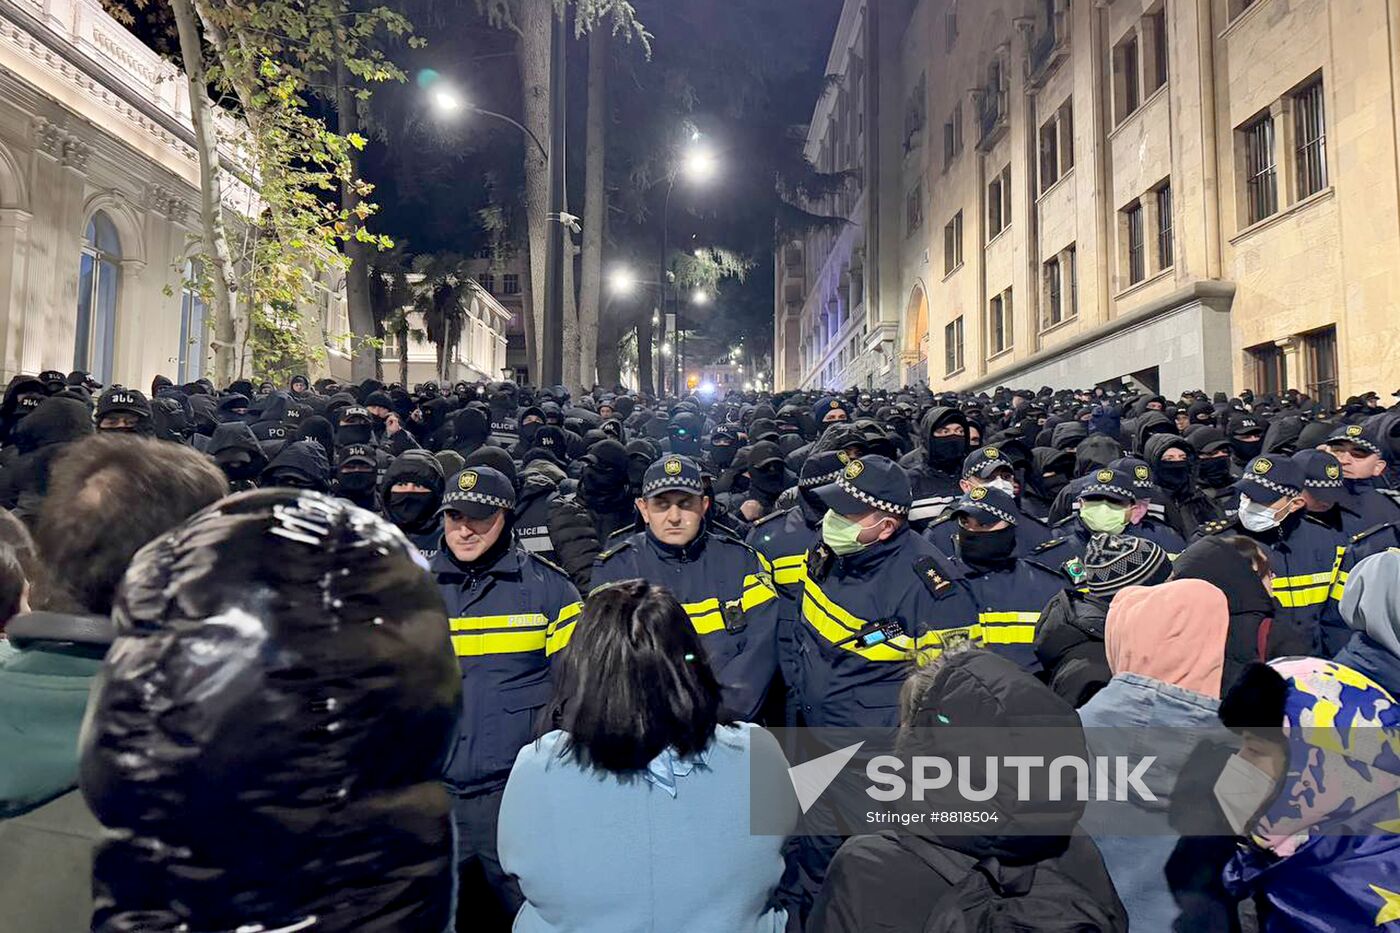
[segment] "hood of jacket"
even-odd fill
[[[317,442],[304,440],[286,443],[264,470],[265,475],[284,469],[294,471],[324,487],[330,481],[330,467],[326,451]]]
[[[1168,450],[1177,449],[1184,451],[1193,462],[1197,457],[1195,448],[1186,439],[1175,434],[1156,434],[1148,437],[1144,445],[1143,458],[1155,472],[1164,455]]]
[[[74,399],[56,396],[46,399],[16,426],[13,433],[13,440],[19,452],[26,453],[48,446],[70,442],[93,434],[95,430],[90,412],[86,406]]]
[[[1207,536],[1193,543],[1180,553],[1173,563],[1173,578],[1203,580],[1210,583],[1225,594],[1231,615],[1245,614],[1274,615],[1275,602],[1248,560],[1219,536]]]
[[[446,478],[441,464],[435,456],[423,449],[412,449],[395,458],[383,474],[380,484],[380,495],[386,495],[395,484],[411,482],[426,487],[440,500],[445,490]]]
[[[951,761],[966,755],[972,764],[971,787],[985,787],[984,761],[1005,754],[1008,730],[1016,730],[1018,753],[1045,756],[1047,761],[1062,755],[1086,755],[1084,738],[1079,719],[1071,707],[1015,662],[987,651],[971,650],[948,657],[934,675],[928,688],[906,713],[900,735],[900,750],[905,754],[937,755]],[[1047,773],[1034,772],[1026,799],[1019,799],[1015,782],[1001,781],[997,795],[980,805],[999,814],[998,827],[1014,829],[1014,834],[936,836],[943,845],[979,859],[993,856],[1006,861],[1034,861],[1062,850],[1084,809],[1073,777],[1057,802],[1050,799]],[[954,809],[965,805],[954,785],[925,796],[932,810]]]
[[[259,412],[255,423],[280,423],[285,421],[292,403],[291,397],[286,393],[279,391],[274,391],[259,403],[255,403]]]
[[[1140,454],[1145,451],[1148,440],[1155,434],[1169,434],[1175,436],[1177,433],[1174,421],[1163,413],[1155,410],[1148,410],[1137,418],[1134,427],[1134,450]]]
[[[208,456],[215,457],[221,452],[232,449],[244,451],[255,460],[263,455],[263,450],[247,424],[242,422],[229,422],[218,425],[204,451]]]
[[[1372,555],[1358,562],[1349,573],[1340,607],[1341,616],[1352,630],[1364,633],[1395,656],[1400,657],[1400,552],[1388,551]]]
[[[1076,446],[1086,438],[1088,434],[1087,425],[1077,420],[1069,420],[1055,425],[1052,432],[1049,446],[1061,450],[1067,450]]]
[[[1094,432],[1081,442],[1075,450],[1075,477],[1086,476],[1092,470],[1106,466],[1111,462],[1123,456],[1123,448],[1115,438]]]
[[[1306,422],[1300,416],[1284,416],[1274,418],[1270,423],[1264,435],[1262,453],[1287,454],[1291,455],[1299,449],[1298,442]]]
[[[1226,641],[1230,623],[1227,600],[1221,590],[1202,580],[1175,580],[1153,587],[1129,587],[1114,595],[1108,613],[1105,630],[1105,648],[1111,670],[1116,675],[1132,673],[1218,700],[1221,693]]]

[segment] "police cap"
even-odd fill
[[[673,491],[680,491],[703,495],[704,491],[703,478],[701,468],[694,460],[687,456],[671,454],[658,459],[649,466],[643,477],[642,494],[643,498],[649,498]]]
[[[908,514],[912,499],[910,481],[904,469],[890,459],[876,455],[868,455],[848,462],[835,482],[816,488],[815,493],[827,507],[841,515],[855,515],[877,510],[900,516]]]
[[[498,470],[487,466],[474,466],[457,472],[448,482],[438,513],[450,511],[458,512],[471,519],[487,519],[497,511],[512,509],[515,504],[515,490],[510,480]]]

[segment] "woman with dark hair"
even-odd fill
[[[589,598],[572,632],[569,649],[556,658],[557,689],[553,718],[558,728],[519,752],[500,809],[498,847],[502,868],[517,877],[526,901],[515,921],[514,933],[608,933],[644,929],[738,933],[776,933],[786,926],[785,912],[771,903],[783,870],[783,837],[750,832],[750,755],[765,759],[761,773],[786,776],[786,764],[774,738],[746,723],[727,723],[720,713],[721,690],[687,614],[668,590],[636,580],[600,588]],[[787,825],[796,823],[795,801]]]

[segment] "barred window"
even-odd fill
[[[1143,220],[1143,210],[1141,204],[1135,202],[1124,211],[1127,230],[1127,251],[1129,283],[1138,283],[1146,277]]]
[[[1321,80],[1317,80],[1294,95],[1298,197],[1303,198],[1322,190],[1328,183],[1325,142],[1326,138],[1323,86]]]
[[[964,340],[963,317],[959,316],[945,326],[945,375],[950,375],[964,369]]]
[[[1265,115],[1246,127],[1244,131],[1246,148],[1246,173],[1248,218],[1247,222],[1251,224],[1273,215],[1278,210],[1275,150],[1275,130],[1272,116]]]
[[[1172,191],[1169,183],[1164,183],[1156,189],[1157,211],[1157,227],[1158,269],[1170,268],[1174,263],[1174,236],[1172,206]]]

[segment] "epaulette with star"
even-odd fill
[[[1221,533],[1233,527],[1235,523],[1233,519],[1224,519],[1207,522],[1200,526],[1200,533],[1203,535],[1213,535]]]
[[[560,566],[546,558],[534,552],[526,551],[526,554],[531,558],[563,576],[568,578],[568,573]]]
[[[611,548],[602,552],[597,559],[600,561],[605,561],[633,546],[632,538],[628,538]]]
[[[1059,528],[1068,524],[1078,518],[1077,514],[1072,514],[1053,523],[1050,527]]]
[[[1366,529],[1352,536],[1350,543],[1354,544],[1372,536],[1381,531],[1394,527],[1395,523],[1389,522],[1381,523]]]
[[[612,532],[608,535],[609,540],[624,536],[629,536],[636,533],[640,530],[636,522],[627,525]]]
[[[945,577],[939,567],[936,559],[930,556],[925,556],[914,561],[913,566],[914,571],[935,599],[941,599],[951,594],[953,587],[952,582]]]
[[[763,516],[751,523],[751,527],[756,528],[761,526],[773,520],[786,515],[792,510],[790,509],[779,510],[772,512],[767,515]]]
[[[1062,538],[1054,538],[1041,543],[1033,548],[1030,553],[1035,554],[1039,554],[1048,551],[1065,543],[1069,539],[1061,537]]]

